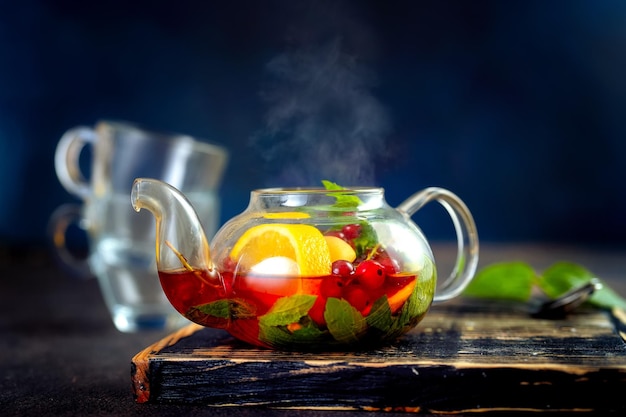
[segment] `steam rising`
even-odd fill
[[[369,91],[374,85],[374,76],[359,61],[358,57],[343,51],[341,39],[335,39],[325,44],[305,47],[279,55],[268,63],[267,70],[272,82],[262,95],[268,106],[265,129],[254,138],[255,145],[268,164],[271,180],[281,185],[320,185],[320,179],[328,179],[347,185],[374,185],[376,160],[385,155],[385,137],[390,131],[390,122],[386,110]]]

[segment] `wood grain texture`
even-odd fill
[[[370,351],[313,353],[283,352],[257,349],[235,341],[224,332],[191,325],[145,349],[132,359],[131,371],[136,402],[205,404],[211,406],[255,406],[283,408],[405,411],[430,414],[493,411],[613,411],[626,409],[626,401],[615,393],[626,389],[626,350],[623,311],[606,312],[594,310],[583,310],[562,320],[543,320],[531,318],[525,305],[490,303],[462,300],[433,307],[422,323],[394,344]]]

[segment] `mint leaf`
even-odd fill
[[[538,283],[539,287],[551,298],[555,298],[575,288],[583,285],[590,281],[594,276],[588,270],[581,266],[570,262],[558,262],[546,269]]]
[[[307,349],[314,349],[316,343],[322,344],[329,333],[319,329],[311,320],[299,329],[291,332],[286,326],[271,326],[261,323],[259,327],[259,339],[264,342],[274,347],[281,348],[292,349],[296,346],[301,345]]]
[[[367,256],[372,249],[378,244],[378,237],[376,232],[369,222],[357,218],[353,216],[342,216],[337,218],[340,222],[337,226],[337,230],[340,230],[342,226],[347,224],[356,223],[360,225],[361,229],[358,237],[353,240],[354,247],[357,257]],[[363,203],[357,196],[338,193],[328,194],[335,198],[337,202],[331,207],[343,209],[356,209]],[[322,183],[327,190],[345,190],[345,188],[333,182],[326,180],[322,180]]]
[[[353,241],[354,247],[357,257],[368,254],[374,248],[375,248],[378,241],[378,236],[375,231],[373,227],[369,223],[364,221],[357,222],[361,227],[359,235]]]
[[[429,259],[424,262],[428,262],[430,266],[428,269],[431,274],[425,274],[417,277],[418,281],[416,287],[402,307],[395,322],[392,330],[400,334],[415,326],[424,317],[430,306],[435,292],[436,282],[436,270]]]
[[[317,296],[306,294],[296,294],[296,295],[279,298],[267,313],[259,318],[259,324],[267,326],[275,326],[286,325],[299,322],[302,317],[306,315],[315,302]]]
[[[592,305],[598,308],[607,309],[611,309],[616,307],[621,309],[626,310],[626,300],[613,290],[600,280],[602,287],[594,292],[588,301]]]
[[[345,188],[341,186],[336,183],[332,182],[328,180],[323,180],[321,181],[326,190],[344,190]]]
[[[232,319],[252,319],[256,317],[256,307],[241,299],[221,299],[212,302],[190,307],[185,314],[186,318],[207,327],[222,328],[227,328]]]
[[[197,306],[191,308],[204,314],[219,318],[230,318],[230,309],[231,299],[222,299],[213,302]]]
[[[433,267],[428,269],[432,272],[415,279],[421,280],[420,284],[416,286],[400,310],[395,314],[391,313],[388,297],[385,295],[375,301],[366,320],[367,324],[371,327],[377,329],[383,333],[385,338],[397,337],[405,333],[420,322],[430,307],[435,290],[436,284],[436,274]]]
[[[327,333],[320,330],[306,315],[315,302],[317,296],[306,294],[297,294],[292,296],[283,297],[277,300],[268,312],[259,318],[259,339],[264,342],[272,346],[286,348],[293,348],[294,345],[312,343],[324,337]],[[291,330],[289,325],[296,324],[298,324],[297,330]]]
[[[506,262],[489,265],[478,272],[475,277],[464,291],[464,295],[472,297],[494,299],[499,299],[517,301],[526,301],[530,299],[532,287],[537,278],[534,269],[528,264],[521,262]]]
[[[336,202],[332,207],[345,208],[356,208],[363,203],[360,198],[354,195],[344,194],[338,193],[328,194],[335,198]],[[326,180],[322,180],[322,183],[327,190],[345,190],[345,188],[333,182]]]
[[[598,279],[602,285],[601,289],[596,290],[586,303],[601,309],[621,308],[626,310],[626,300],[599,279],[591,272],[582,266],[571,262],[562,261],[552,265],[540,275],[536,275],[531,266],[522,262],[506,262],[493,264],[485,267],[479,271],[474,279],[468,286],[462,295],[471,297],[520,301],[527,301],[530,297],[531,292],[534,285],[538,286],[547,296],[553,299],[561,296],[570,291],[585,285],[593,278]]]
[[[387,332],[392,327],[394,320],[392,316],[387,296],[384,295],[377,300],[373,304],[369,314],[366,318],[366,322],[370,327],[375,328],[383,332]]]
[[[230,319],[241,318],[243,319],[248,318],[254,318],[256,310],[255,308],[244,300],[240,299],[221,299],[216,301],[192,307],[190,310],[189,314],[193,314],[199,312],[205,315],[212,316],[216,318]]]
[[[591,279],[596,278],[594,274],[580,265],[568,262],[557,262],[545,271],[541,280],[539,280],[539,286],[546,294],[552,298],[556,298],[572,290],[588,283]],[[626,300],[619,295],[605,284],[601,282],[603,287],[595,291],[588,301],[590,304],[600,308],[609,309],[616,307],[626,309]]]
[[[358,342],[363,333],[367,327],[366,321],[360,312],[353,307],[347,300],[330,297],[327,300],[324,316],[329,331],[336,341],[347,344]]]

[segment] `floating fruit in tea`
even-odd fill
[[[287,224],[269,223],[254,226],[246,231],[239,239],[233,247],[230,254],[230,258],[238,261],[238,265],[243,272],[248,271],[255,265],[269,258],[281,256],[293,259],[297,263],[299,276],[318,276],[327,274],[330,270],[330,254],[328,245],[321,232],[315,226],[304,224]],[[273,272],[280,275],[280,271]]]
[[[159,272],[162,285],[175,307],[189,319],[208,326],[225,328],[237,338],[259,346],[288,349],[299,348],[314,349],[318,346],[348,345],[401,335],[426,313],[431,299],[420,295],[434,291],[433,267],[426,267],[419,271],[404,271],[400,262],[372,238],[373,230],[369,225],[352,223],[328,228],[323,232],[315,226],[303,224],[269,223],[250,228],[236,242],[220,269],[222,291],[216,292],[212,281],[197,271]],[[417,291],[419,280],[425,287]],[[429,276],[422,276],[419,272],[427,272]],[[197,279],[189,279],[195,273]]]

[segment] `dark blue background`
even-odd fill
[[[75,201],[59,184],[52,164],[56,143],[67,128],[105,118],[134,121],[156,129],[183,132],[221,143],[231,149],[231,161],[222,187],[223,221],[244,209],[251,188],[281,185],[311,185],[325,177],[349,184],[360,182],[386,187],[388,201],[395,206],[414,191],[433,184],[449,188],[464,199],[473,212],[483,241],[538,241],[617,245],[626,244],[626,186],[623,166],[626,158],[626,3],[621,1],[218,1],[0,1],[0,245],[44,244],[47,218],[59,204]],[[415,217],[431,239],[451,239],[451,230],[440,210],[429,209]]]

